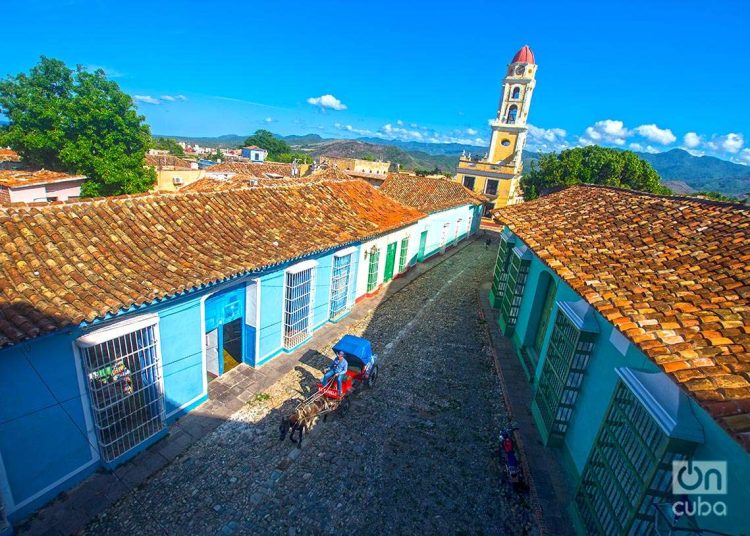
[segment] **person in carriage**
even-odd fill
[[[324,375],[321,382],[323,386],[328,386],[329,382],[335,377],[337,385],[338,396],[341,397],[342,393],[342,383],[346,375],[348,365],[344,351],[340,350],[336,353],[336,357],[329,367],[327,371]]]

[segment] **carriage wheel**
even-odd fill
[[[376,364],[368,377],[367,384],[368,388],[370,388],[374,387],[375,383],[377,380],[379,368]]]
[[[341,417],[345,417],[349,410],[351,405],[351,401],[349,396],[345,396],[341,401],[339,405],[338,412]]]

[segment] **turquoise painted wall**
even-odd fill
[[[654,372],[661,372],[660,368],[635,346],[627,341],[616,344],[621,335],[602,315],[594,311],[600,332],[597,338],[593,355],[589,362],[584,380],[569,427],[561,447],[569,469],[577,482],[584,467],[613,393],[618,377],[614,371],[615,367],[629,367]],[[750,502],[750,488],[746,484],[750,479],[750,456],[695,402],[691,400],[694,413],[703,426],[705,437],[705,443],[698,446],[694,456],[695,460],[727,460],[728,466],[729,494],[717,498],[727,503],[728,517],[711,516],[699,519],[700,527],[732,533],[739,530],[738,519],[748,519],[747,506]],[[516,327],[511,339],[514,349],[518,352],[522,344],[530,344],[533,339],[534,317],[540,312],[539,300],[535,299],[536,287],[542,272],[548,273],[557,284],[556,301],[577,301],[583,298],[555,274],[537,257],[533,254]],[[540,359],[534,372],[533,388],[534,392],[542,369],[556,309],[553,309],[546,331]],[[523,243],[517,238],[516,246]]]

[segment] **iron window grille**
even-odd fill
[[[684,409],[690,406],[686,396],[662,373],[646,373],[629,369],[615,369],[620,377],[593,446],[574,497],[574,515],[586,534],[629,535],[651,534],[655,533],[656,507],[666,500],[671,502],[672,463],[690,457],[697,443],[703,442],[703,431],[691,411],[673,413],[674,400],[682,399]],[[648,392],[649,387],[643,388],[653,379],[642,380],[649,377],[657,379],[655,392]],[[671,400],[664,406],[658,401],[660,397]]]
[[[547,444],[558,442],[563,438],[567,431],[584,378],[585,371],[593,351],[598,329],[591,307],[583,299],[572,304],[568,302],[558,302],[556,316],[542,369],[539,385],[535,398],[539,410],[548,436]]]
[[[403,272],[406,267],[408,259],[408,252],[409,238],[404,236],[401,241],[400,248],[398,273]]]
[[[165,427],[165,412],[157,323],[156,317],[135,323],[99,331],[80,338],[77,342],[83,362],[88,394],[101,456],[105,462],[112,462],[159,432]],[[123,333],[123,328],[130,329]]]
[[[506,289],[503,293],[500,310],[501,319],[504,326],[504,333],[506,336],[512,334],[516,324],[530,267],[531,254],[526,246],[522,245],[513,248],[510,258],[506,285]]]
[[[515,238],[511,232],[506,229],[501,235],[497,258],[493,276],[492,293],[495,299],[495,303],[499,303],[504,293],[508,277],[508,268],[510,260],[510,256],[515,242]]]
[[[306,261],[295,266],[286,271],[285,278],[285,298],[283,344],[285,348],[292,348],[300,344],[310,336],[312,331],[315,281],[315,261]]]
[[[371,292],[377,287],[378,273],[379,260],[380,250],[375,246],[373,246],[369,253],[368,278],[367,283],[367,292]]]
[[[351,275],[351,268],[353,253],[344,251],[334,256],[331,285],[330,314],[330,319],[335,320],[347,312],[351,307],[349,296],[349,292]]]

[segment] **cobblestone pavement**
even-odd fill
[[[535,532],[527,497],[503,485],[496,452],[496,430],[505,416],[485,334],[478,318],[477,289],[490,275],[495,253],[476,241],[390,297],[351,331],[369,338],[380,358],[380,373],[376,387],[355,392],[349,413],[318,422],[299,450],[289,441],[279,442],[277,428],[282,415],[286,415],[313,387],[331,353],[329,348],[314,348],[297,368],[232,416],[228,421],[87,526],[86,534],[277,534],[281,535],[361,533],[366,534],[521,534]]]

